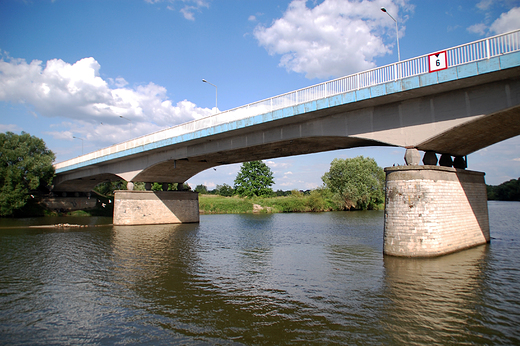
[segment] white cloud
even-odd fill
[[[182,13],[185,19],[191,20],[195,20],[195,12],[199,12],[203,8],[209,8],[210,0],[143,0],[150,4],[155,4],[159,3],[164,2],[168,3],[167,9],[172,11],[176,9],[175,4],[180,3],[183,5],[179,12]]]
[[[71,131],[48,131],[43,133],[48,134],[52,136],[53,138],[58,139],[74,139],[74,133]],[[84,141],[84,138],[80,138],[83,139]]]
[[[274,161],[270,160],[265,162],[268,166],[274,169],[279,168],[287,168],[291,166],[292,164],[289,162],[284,162],[280,160]]]
[[[109,83],[118,87],[124,87],[129,84],[128,83],[125,79],[121,77],[117,77],[115,80],[111,78],[108,78]]]
[[[485,33],[487,30],[487,26],[483,23],[478,23],[480,24],[475,24],[467,28],[467,30],[471,33],[477,34],[480,35],[485,35]]]
[[[501,14],[499,18],[494,21],[490,27],[490,31],[495,34],[503,33],[514,30],[520,28],[520,7],[515,7],[509,11]]]
[[[310,182],[305,182],[304,187],[309,190],[317,189],[317,188],[322,185],[316,183]]]
[[[0,124],[0,133],[11,132],[20,132],[21,130],[17,125],[13,124]]]
[[[482,0],[478,3],[477,3],[476,7],[481,10],[485,10],[484,11],[489,9],[493,3],[493,0]]]
[[[384,6],[400,23],[400,36],[404,32],[403,19],[399,14],[399,10],[409,11],[413,10],[413,6],[408,5],[406,0],[396,1],[398,5],[382,0],[369,1],[326,0],[312,8],[308,8],[306,0],[292,0],[282,18],[276,19],[269,28],[259,24],[253,33],[260,44],[272,55],[281,55],[280,65],[290,71],[305,73],[307,78],[323,78],[340,76],[375,67],[375,58],[389,53],[395,39],[395,23],[379,9]],[[389,36],[394,36],[389,45],[385,45],[382,38],[387,32]]]
[[[479,10],[486,11],[484,22],[475,24],[467,28],[468,32],[480,35],[480,36],[500,34],[515,30],[520,28],[520,7],[515,7],[506,12],[503,13],[489,25],[491,21],[492,15],[490,11],[493,5],[497,5],[495,2],[487,0],[483,0],[476,5]]]
[[[195,119],[211,115],[212,109],[201,108],[186,100],[174,104],[168,98],[166,88],[152,83],[131,88],[127,87],[128,83],[122,78],[104,80],[99,76],[100,64],[93,58],[83,58],[72,65],[59,59],[48,60],[46,64],[36,59],[29,63],[22,59],[7,58],[0,58],[0,101],[4,101],[29,105],[38,114],[45,117],[56,117],[68,119],[60,124],[60,129],[48,133],[55,138],[72,138],[72,133],[76,133],[79,137],[88,138],[93,141],[111,144]]]

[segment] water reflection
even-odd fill
[[[487,339],[483,336],[479,337],[479,328],[482,328],[482,317],[479,310],[485,303],[483,293],[483,284],[485,277],[488,248],[486,245],[443,257],[428,259],[414,259],[385,256],[384,262],[388,295],[392,302],[386,308],[384,323],[388,333],[392,335],[396,344],[429,344],[492,343],[492,339]]]
[[[349,244],[353,231],[346,227],[342,230],[326,225],[323,230],[324,221],[339,216],[332,214],[293,215],[287,223],[287,215],[235,215],[211,216],[210,224],[165,226],[114,227],[112,243],[114,281],[132,291],[139,299],[133,298],[131,308],[143,310],[141,323],[157,325],[189,340],[193,337],[210,342],[238,342],[247,344],[268,343],[277,344],[300,341],[307,344],[344,343],[346,338],[353,343],[361,342],[369,334],[381,335],[377,321],[382,283],[381,253],[372,247],[355,241]],[[366,215],[377,223],[381,222],[376,215]],[[371,239],[373,227],[366,235]]]
[[[1,231],[0,271],[2,275],[0,286],[2,294],[0,302],[2,331],[4,342],[12,344],[50,344],[81,339],[85,342],[89,340],[85,335],[90,329],[99,333],[100,320],[106,312],[108,297],[99,288],[102,278],[106,273],[106,265],[103,261],[104,235],[102,230],[82,229],[26,229],[22,231],[16,230]],[[35,340],[34,335],[39,335]]]
[[[196,244],[190,243],[196,240],[197,224],[187,224],[185,225],[158,225],[136,226],[114,226],[112,232],[112,252],[113,272],[119,282],[123,283],[129,287],[136,287],[144,285],[155,284],[157,280],[164,278],[166,269],[173,264],[176,270],[184,275],[192,271],[193,263],[197,262],[193,248]]]
[[[191,344],[246,345],[269,344],[341,345],[462,344],[520,344],[520,301],[520,277],[518,268],[520,205],[490,204],[490,223],[495,237],[489,245],[434,259],[382,258],[382,218],[381,212],[253,215],[202,215],[200,224],[136,226],[107,226],[76,229],[0,229],[0,343],[13,344]],[[508,216],[515,222],[503,223]]]

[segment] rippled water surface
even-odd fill
[[[382,256],[383,212],[343,212],[310,214],[232,215],[202,215],[200,224],[122,227],[108,225],[112,220],[103,218],[0,220],[0,233],[0,344],[28,345],[69,344],[229,345],[340,344],[345,345],[520,344],[520,202],[489,202],[492,244],[434,259],[402,259]],[[44,223],[52,224],[65,222],[90,225],[84,228],[30,228],[26,226]]]

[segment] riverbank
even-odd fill
[[[267,213],[294,213],[340,211],[343,210],[327,193],[319,190],[315,190],[308,193],[294,192],[288,196],[243,198],[238,196],[226,197],[218,195],[206,194],[199,194],[199,211],[201,215],[206,214],[244,214]],[[109,202],[109,198],[104,196],[97,196],[98,202],[95,208],[86,210],[64,211],[59,211],[46,209],[42,204],[31,200],[27,207],[17,213],[13,218],[41,217],[46,216],[68,216],[77,217],[104,216],[111,217],[113,213],[113,204]],[[384,206],[382,203],[377,209],[382,210]]]
[[[209,195],[199,194],[199,210],[200,214],[229,214],[252,213],[282,213],[305,212],[317,212],[338,211],[343,210],[331,197],[325,196],[318,191],[312,191],[310,194],[294,193],[288,196],[273,197],[263,198],[265,197],[243,198],[237,196],[229,197],[225,197],[217,195]],[[383,205],[379,206],[382,210]]]

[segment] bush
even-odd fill
[[[334,159],[331,163],[330,170],[322,178],[325,185],[334,195],[334,197],[344,209],[351,209],[351,208],[364,210],[369,209],[377,209],[379,205],[383,203],[384,199],[384,194],[385,174],[382,168],[378,166],[374,159],[360,156],[350,159]]]

